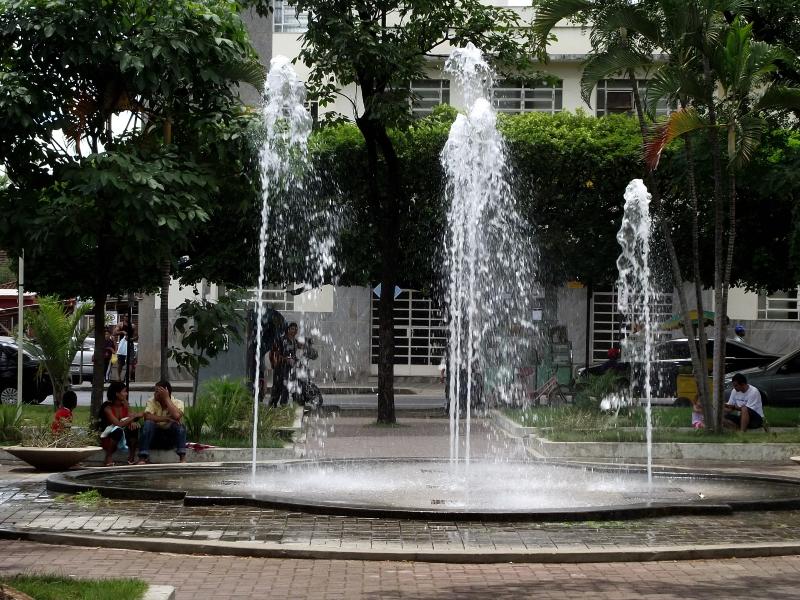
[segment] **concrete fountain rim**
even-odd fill
[[[371,518],[390,518],[411,520],[470,521],[497,522],[615,520],[677,515],[719,515],[742,511],[800,510],[800,478],[753,474],[734,474],[712,470],[690,471],[664,467],[654,468],[655,477],[694,477],[750,483],[775,483],[797,486],[797,496],[776,499],[730,500],[701,504],[682,501],[558,509],[503,510],[443,508],[434,510],[403,507],[380,507],[355,503],[346,504],[318,502],[306,499],[291,501],[284,497],[236,495],[196,495],[188,491],[98,484],[97,480],[107,474],[141,472],[182,472],[221,473],[240,472],[249,468],[251,463],[131,466],[67,471],[49,476],[45,483],[49,491],[72,493],[94,489],[107,498],[138,500],[180,500],[187,506],[244,506],[296,511],[321,515],[360,516]],[[260,468],[276,468],[294,465],[394,462],[442,462],[441,458],[400,459],[389,458],[358,458],[314,460],[304,459],[259,463]],[[605,464],[539,460],[509,462],[546,464],[575,468],[590,468],[596,471],[642,473],[646,468],[634,465],[621,466]]]

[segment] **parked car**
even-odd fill
[[[687,338],[677,338],[656,344],[650,377],[652,394],[654,398],[674,399],[677,391],[677,376],[679,372],[692,372],[692,363]],[[770,364],[778,359],[779,355],[768,353],[739,341],[728,339],[726,344],[725,373],[734,372]],[[630,381],[631,377],[631,364],[626,362],[618,362],[614,368],[621,377]],[[579,373],[579,377],[589,374],[596,375],[603,373],[608,368],[606,362],[588,367]],[[708,339],[706,351],[709,364],[713,357],[714,340]],[[635,368],[634,381],[642,379],[642,368]],[[641,391],[643,381],[638,381],[636,388]]]
[[[93,376],[94,366],[93,362],[95,342],[94,338],[87,337],[84,342],[82,349],[78,351],[72,361],[70,370],[73,384],[79,383],[81,379],[84,381],[91,381]]]
[[[736,371],[745,375],[749,384],[753,384],[761,393],[763,405],[779,407],[800,407],[800,348],[767,365]],[[732,386],[733,371],[726,376],[725,382],[726,386],[725,399],[729,397]]]
[[[0,337],[0,404],[16,404],[18,396],[17,391],[17,361],[19,353],[16,341],[10,337]],[[23,401],[30,403],[40,403],[52,393],[52,384],[46,372],[40,372],[39,362],[28,353],[23,351]]]

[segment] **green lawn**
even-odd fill
[[[65,577],[42,575],[21,575],[0,578],[0,584],[5,584],[38,600],[140,600],[149,586],[143,581],[131,579],[83,580]]]
[[[508,409],[504,411],[508,417],[524,426],[546,428],[545,437],[555,441],[644,442],[645,413],[644,408],[624,409],[617,415],[568,406],[559,408],[540,407],[524,409]],[[675,428],[688,428],[691,423],[691,408],[653,407],[653,440],[657,442],[720,443],[756,443],[763,442],[786,443],[800,443],[800,431],[767,433],[760,430],[741,434],[737,432],[727,432],[720,435],[710,435],[703,431],[679,431]],[[800,423],[800,409],[765,407],[765,414],[771,428],[799,427]]]

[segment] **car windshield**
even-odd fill
[[[792,358],[800,356],[800,349],[799,349],[787,355],[781,357],[769,364],[765,366],[765,370],[771,369],[778,366],[783,363],[792,360]]]

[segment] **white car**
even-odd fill
[[[71,363],[71,377],[73,384],[82,381],[91,381],[93,377],[94,367],[93,358],[94,354],[95,342],[94,338],[87,337],[84,342],[82,349],[77,352]]]

